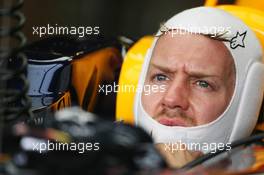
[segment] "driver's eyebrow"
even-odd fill
[[[171,69],[167,66],[163,66],[152,62],[150,64],[150,68],[153,67],[167,73],[174,73],[175,71]]]
[[[207,72],[206,73],[204,69],[194,69],[196,70],[192,69],[194,70],[185,70],[186,73],[192,77],[199,78],[211,78],[209,77],[220,79],[220,80],[222,79],[220,75],[215,74]],[[152,62],[151,61],[150,66],[160,70],[163,72],[168,73],[175,73],[176,71],[176,70],[169,67],[170,66],[165,66],[160,64],[154,63],[156,62]]]

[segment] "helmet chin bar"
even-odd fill
[[[201,151],[205,153],[214,151],[216,149],[208,145],[212,143],[217,145],[222,144],[229,144],[228,142],[231,130],[229,126],[225,124],[228,118],[223,116],[224,113],[215,120],[207,124],[192,127],[170,126],[166,126],[161,124],[156,121],[150,116],[147,113],[144,109],[140,100],[139,112],[138,125],[146,130],[153,138],[155,143],[165,143],[173,145],[178,144],[182,145],[185,144],[189,150],[197,150]],[[210,134],[215,132],[215,128],[222,128],[223,130],[222,132],[218,132],[214,135]]]

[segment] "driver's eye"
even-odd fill
[[[168,80],[168,77],[166,75],[160,74],[156,74],[158,75],[155,75],[153,79],[155,80],[153,81],[164,81]]]
[[[209,88],[210,86],[210,84],[203,80],[200,80],[196,82],[197,85],[202,88]]]

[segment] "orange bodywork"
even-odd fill
[[[64,93],[63,96],[60,97],[59,100],[58,100],[54,103],[52,104],[51,109],[55,111],[62,109],[66,107],[72,106],[71,105],[71,95],[69,91],[68,91]]]
[[[104,82],[113,81],[114,79],[114,75],[113,73],[121,63],[121,56],[119,50],[110,46],[109,48],[105,48],[85,55],[81,57],[74,60],[72,64],[72,85],[76,92],[77,97],[79,105],[84,109],[88,111],[93,112],[98,97],[99,91],[99,85]]]

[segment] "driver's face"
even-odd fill
[[[154,49],[145,81],[145,85],[163,85],[165,90],[149,94],[142,94],[142,103],[146,112],[161,124],[169,126],[183,126],[187,127],[200,125],[208,123],[219,117],[224,111],[228,105],[233,94],[235,82],[235,71],[233,59],[229,51],[222,42],[200,35],[173,35],[169,33],[160,37]]]

